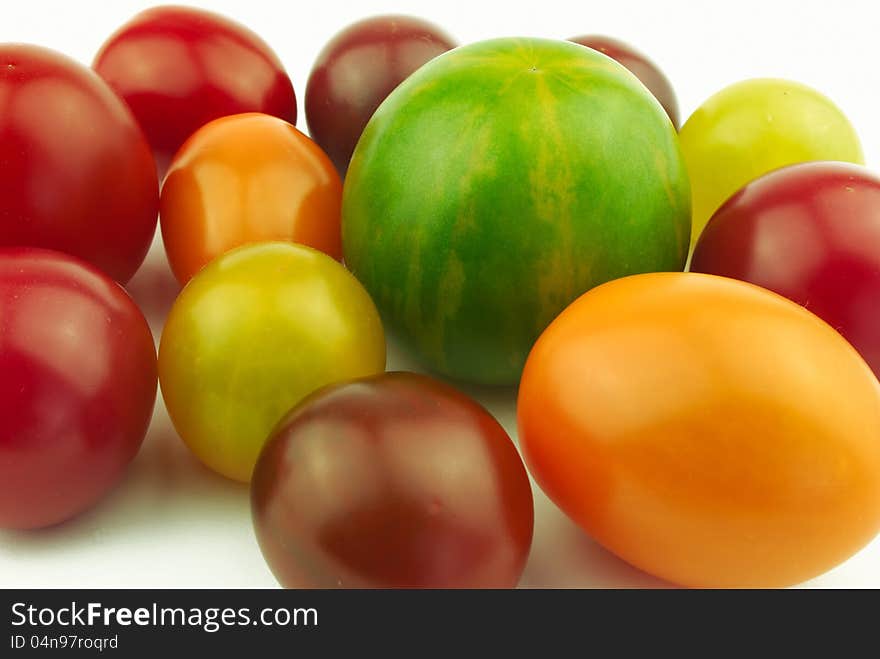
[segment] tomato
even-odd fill
[[[428,367],[448,377],[488,384],[516,383],[529,350],[545,326],[579,294],[605,281],[636,272],[683,269],[689,245],[690,201],[688,181],[675,130],[657,101],[624,67],[593,50],[563,41],[506,38],[466,45],[433,59],[402,83],[375,112],[359,142],[345,180],[343,196],[343,248],[345,261],[371,294],[391,331]]]
[[[129,110],[95,74],[68,57],[41,47],[18,44],[0,44],[0,210],[0,246],[36,246],[65,252],[90,261],[121,283],[126,283],[142,263],[155,232],[159,185],[149,147]]]
[[[94,59],[93,67],[128,104],[148,137],[160,172],[164,172],[173,155],[189,136],[205,123],[222,116],[250,112],[260,112],[276,116],[295,125],[296,119],[296,99],[292,84],[277,56],[262,39],[246,27],[215,13],[189,7],[161,6],[142,11],[120,28],[104,43]]]
[[[533,528],[533,501],[529,480],[518,451],[500,424],[479,404],[449,386],[425,376],[408,373],[391,373],[328,387],[307,398],[282,420],[259,457],[252,485],[252,504],[256,534],[267,562],[282,585],[289,588],[510,587],[517,585],[529,552]]]
[[[691,178],[693,201],[693,226],[691,238],[694,243],[713,213],[731,196],[747,183],[772,170],[795,163],[820,160],[838,160],[861,164],[864,159],[858,136],[846,117],[829,99],[809,87],[790,81],[770,79],[755,79],[731,85],[710,98],[687,120],[680,133],[681,145]]]
[[[745,280],[777,292],[803,305],[837,329],[854,345],[876,374],[880,372],[880,280],[880,178],[860,166],[827,162],[795,165],[775,171],[749,184],[721,207],[711,219],[695,248],[691,269]]]
[[[671,83],[659,67],[643,54],[628,44],[609,37],[597,35],[590,35],[571,38],[567,40],[596,50],[617,61],[635,75],[642,82],[661,104],[675,127],[679,128],[679,111],[677,98]]]
[[[625,278],[594,289],[567,308],[538,340],[526,363],[518,398],[519,438],[529,470],[549,497],[601,544],[635,566],[669,581],[697,587],[745,586],[778,587],[809,579],[835,566],[867,543],[880,530],[880,385],[856,351],[826,323],[793,302],[758,287],[731,279],[695,273],[656,273]]]
[[[382,372],[385,366],[385,341],[381,323],[372,301],[351,274],[329,256],[307,247],[288,243],[263,243],[239,248],[218,257],[190,281],[172,307],[162,334],[159,355],[160,386],[171,420],[185,443],[207,466],[228,478],[248,482],[259,452],[276,422],[296,403],[316,389],[330,383]]]
[[[27,529],[48,526],[68,519],[92,506],[116,484],[139,449],[151,418],[157,388],[156,355],[152,335],[143,315],[121,287],[91,265],[61,253],[32,248],[4,248],[0,250],[0,528]]]
[[[384,15],[365,19],[349,26],[339,33],[326,45],[317,58],[307,83],[305,106],[310,135],[329,155],[340,173],[344,175],[356,144],[365,126],[376,109],[392,90],[424,63],[456,46],[455,42],[440,28],[424,20],[406,16]]]
[[[314,142],[282,119],[258,113],[250,113],[217,119],[199,129],[175,156],[163,185],[161,197],[161,228],[169,263],[180,282],[185,283],[203,266],[218,255],[247,243],[283,240],[299,242],[318,249],[337,259],[341,259],[340,213],[342,184],[331,162]]]

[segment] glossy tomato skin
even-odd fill
[[[610,37],[598,35],[573,37],[568,40],[598,51],[617,61],[630,71],[642,82],[661,104],[675,127],[679,129],[680,119],[678,101],[672,84],[660,68],[645,55],[628,44]]]
[[[231,249],[248,243],[287,240],[313,247],[341,260],[340,212],[342,184],[331,162],[316,144],[284,120],[258,112],[220,118],[205,125],[190,137],[173,160],[163,185],[161,196],[161,228],[169,264],[180,282],[185,283],[210,260]]]
[[[191,279],[171,309],[162,334],[159,353],[159,375],[162,394],[172,422],[186,445],[210,468],[231,479],[248,483],[260,450],[275,424],[291,407],[313,391],[328,384],[385,371],[385,341],[382,325],[373,303],[355,278],[339,263],[318,250],[291,243],[262,243],[241,247],[218,257]]]
[[[774,291],[804,306],[842,333],[860,353],[876,374],[880,373],[880,260],[880,177],[857,165],[824,162],[800,164],[775,171],[750,183],[721,207],[711,219],[695,248],[691,270],[741,279]]]
[[[380,104],[398,85],[423,64],[456,46],[455,41],[439,27],[421,19],[398,15],[383,15],[365,19],[351,25],[333,37],[318,56],[308,79],[305,100],[305,109],[310,135],[330,156],[340,174],[344,176],[356,144],[368,121]]]
[[[643,85],[617,62],[588,48],[558,40],[503,38],[461,46],[428,62],[393,91],[372,117],[356,148],[344,184],[342,222],[344,260],[374,298],[390,331],[427,367],[449,378],[494,385],[516,384],[530,347],[552,319],[584,291],[611,279],[639,272],[682,270],[687,257],[691,217],[689,185],[675,130],[660,106]]]
[[[130,106],[152,146],[159,171],[163,173],[175,152],[192,133],[207,122],[222,116],[247,112],[260,112],[273,115],[296,124],[296,100],[293,86],[278,57],[260,37],[244,26],[221,15],[195,8],[172,6],[160,6],[141,12],[120,28],[101,46],[92,66]]]
[[[749,182],[775,169],[802,162],[832,160],[863,164],[863,154],[858,135],[842,111],[828,98],[814,89],[796,82],[776,79],[753,79],[730,85],[705,101],[690,117],[680,131],[681,145],[691,179],[693,202],[693,226],[690,239],[695,243],[712,214],[731,196]]]
[[[518,402],[519,440],[532,475],[555,502],[600,543],[640,569],[673,582],[696,587],[785,586],[817,576],[855,553],[880,530],[880,385],[856,351],[826,323],[793,302],[758,287],[731,279],[696,273],[656,273],[620,279],[586,293],[560,315],[536,343],[524,371]]]
[[[142,263],[155,232],[158,203],[158,184],[153,160],[143,134],[128,109],[96,74],[68,57],[44,48],[20,44],[0,44],[0,160],[3,164],[0,179],[0,246],[36,246],[65,252],[90,261],[121,283],[126,283]]]
[[[119,481],[126,467],[138,451],[150,421],[157,388],[156,355],[152,335],[144,317],[123,289],[101,272],[82,261],[61,253],[32,248],[1,248],[0,253],[0,528],[27,529],[48,526],[65,520],[89,508]]]
[[[251,486],[255,529],[262,550],[280,584],[290,588],[514,587],[520,578],[530,547],[533,528],[533,501],[528,476],[515,446],[499,423],[480,405],[444,383],[414,373],[390,373],[325,388],[306,399],[281,421],[260,456]]]

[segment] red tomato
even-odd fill
[[[612,38],[598,35],[575,37],[568,40],[591,48],[604,54],[620,63],[637,77],[657,99],[663,107],[676,129],[678,129],[680,123],[678,103],[676,95],[670,81],[658,66],[646,56],[627,44]]]
[[[860,166],[835,162],[818,162],[795,165],[772,172],[747,185],[716,211],[700,238],[694,252],[691,270],[741,279],[774,291],[803,305],[841,332],[857,349],[876,373],[880,375],[880,178]]]
[[[116,483],[140,446],[151,418],[157,387],[156,355],[152,335],[143,315],[121,287],[93,267],[67,255],[33,248],[7,248],[0,250],[0,528],[41,528],[67,519],[90,507]]]
[[[499,423],[477,403],[442,382],[410,373],[391,373],[325,388],[303,401],[280,423],[259,457],[252,481],[252,498],[255,529],[264,555],[282,586],[294,588],[490,587],[514,587],[522,573],[530,547],[533,528],[533,502],[529,480],[517,450]]]
[[[615,280],[586,293],[560,314],[538,340],[527,361],[519,391],[518,415],[520,443],[531,472],[549,496],[596,540],[628,562],[660,578],[690,586],[785,586],[817,576],[852,555],[880,531],[880,385],[856,351],[826,323],[785,298],[737,280],[694,273],[653,273]]]
[[[309,76],[305,97],[306,115],[311,136],[326,152],[340,173],[345,174],[356,144],[368,121],[383,100],[406,78],[429,60],[455,47],[455,42],[439,27],[418,18],[394,15],[385,15],[367,18],[349,26],[333,37],[320,53]]]
[[[0,49],[0,215],[0,246],[38,246],[66,252],[90,261],[121,283],[127,282],[144,259],[155,231],[158,206],[158,186],[154,163],[144,136],[124,103],[91,71],[63,55],[42,48],[18,44],[1,44]]]
[[[220,15],[194,8],[170,6],[161,6],[139,13],[108,39],[95,57],[94,68],[129,105],[143,128],[153,149],[160,172],[164,172],[174,153],[193,132],[206,123],[218,117],[247,112],[261,112],[277,116],[293,124],[296,120],[296,100],[292,84],[277,56],[262,39],[245,27]]]
[[[161,230],[170,265],[179,281],[184,284],[203,266],[219,255],[244,244],[274,241],[292,241],[318,249],[338,260],[342,257],[340,221],[342,184],[330,160],[314,142],[285,121],[265,114],[251,113],[217,119],[202,127],[185,143],[172,162],[161,192]]]

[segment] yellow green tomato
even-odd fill
[[[680,131],[681,146],[690,176],[693,200],[693,228],[690,241],[694,244],[711,216],[727,199],[752,180],[772,170],[795,163],[819,160],[834,160],[863,164],[863,155],[858,137],[848,120],[834,103],[817,91],[796,82],[773,79],[754,79],[731,85],[710,98],[694,112]]]
[[[160,387],[171,419],[182,439],[205,464],[222,475],[240,481],[249,482],[258,454],[273,427],[290,408],[316,389],[329,384],[382,372],[385,367],[385,338],[379,315],[368,294],[351,274],[331,257],[308,247],[286,243],[263,243],[234,250],[213,261],[191,280],[175,302],[163,330],[159,354]]]

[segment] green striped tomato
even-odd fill
[[[690,190],[675,130],[659,103],[624,67],[600,53],[572,43],[540,39],[506,38],[466,45],[435,58],[402,83],[375,112],[358,143],[345,181],[343,205],[343,246],[346,262],[372,295],[392,333],[437,372],[450,377],[488,384],[515,384],[533,342],[556,315],[583,292],[605,281],[634,273],[683,269],[689,244]]]

